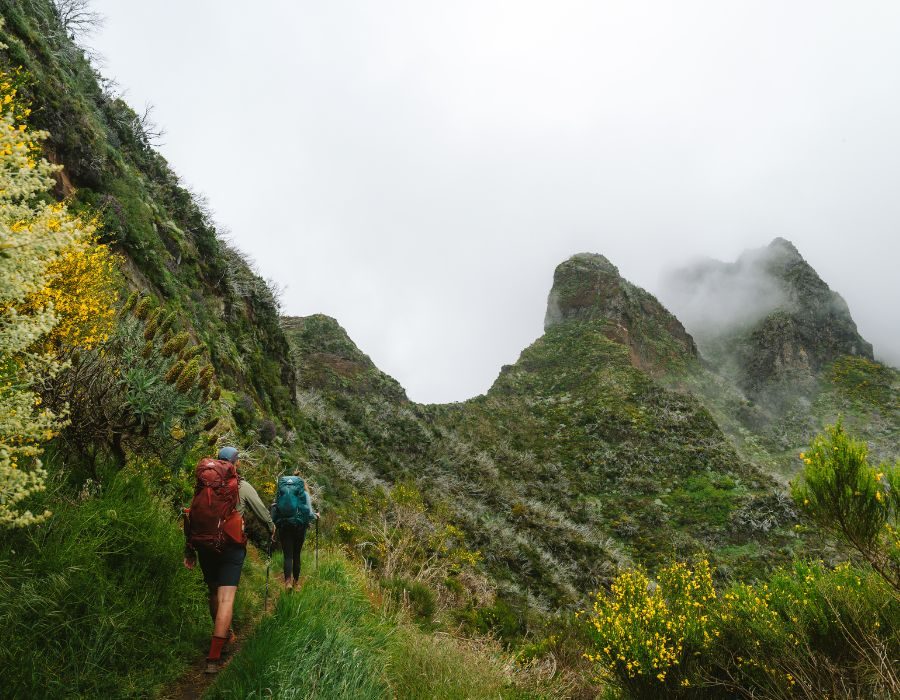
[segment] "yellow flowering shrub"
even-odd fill
[[[95,228],[93,224],[82,224],[83,237],[69,245],[47,268],[45,286],[29,299],[32,308],[52,307],[59,321],[45,340],[51,348],[69,347],[91,349],[106,341],[109,337],[115,316],[115,303],[118,298],[117,267],[115,257],[106,245],[97,243],[93,235]]]
[[[22,72],[9,73],[0,72],[0,526],[25,526],[47,517],[49,513],[34,514],[19,507],[25,499],[44,489],[45,473],[40,462],[41,444],[53,438],[64,422],[61,410],[55,413],[44,407],[34,387],[61,369],[51,343],[73,340],[88,345],[101,337],[103,319],[115,296],[102,278],[112,267],[107,251],[96,252],[92,239],[94,228],[69,214],[64,204],[47,203],[47,196],[53,185],[53,175],[59,168],[40,156],[39,145],[47,133],[30,131],[24,120],[30,112],[16,96]],[[99,304],[81,313],[80,301],[99,285],[104,291]]]
[[[636,696],[665,692],[666,687],[679,687],[686,678],[684,668],[691,655],[708,645],[715,634],[710,612],[717,599],[708,562],[703,560],[692,568],[678,561],[660,570],[656,582],[652,582],[644,572],[638,569],[627,570],[616,577],[608,593],[603,591],[596,594],[587,616],[596,651],[585,656],[598,665],[600,677],[616,682]]]
[[[598,680],[618,687],[627,698],[689,697],[830,697],[838,685],[860,689],[858,697],[889,697],[896,679],[878,659],[895,658],[900,649],[894,630],[900,625],[900,601],[890,595],[887,582],[870,569],[842,564],[832,569],[819,562],[797,562],[791,567],[775,571],[768,580],[754,584],[734,583],[717,595],[706,561],[692,568],[680,562],[660,570],[655,585],[641,570],[627,570],[616,577],[609,591],[597,594],[586,616],[594,647],[584,656],[596,665]]]
[[[869,463],[867,443],[851,438],[839,422],[814,439],[809,450],[799,455],[804,465],[800,478],[792,484],[794,498],[801,511],[820,527],[842,540],[866,559],[900,595],[900,463],[873,466]]]

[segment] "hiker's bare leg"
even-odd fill
[[[218,586],[214,587],[210,586],[209,590],[208,601],[209,609],[212,621],[215,625],[218,607],[218,593],[217,595]]]
[[[233,609],[237,586],[219,586],[217,590],[217,609],[213,635],[219,637],[226,638],[232,621]]]

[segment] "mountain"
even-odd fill
[[[873,347],[860,336],[845,301],[825,283],[788,240],[777,238],[765,248],[746,252],[731,264],[708,260],[674,271],[667,284],[674,308],[697,335],[705,357],[718,369],[732,374],[740,386],[751,393],[759,393],[783,383],[796,390],[797,385],[815,378],[836,359],[845,355],[873,360]]]
[[[866,438],[877,457],[889,457],[900,436],[900,376],[897,371],[874,360],[872,345],[861,337],[845,300],[817,274],[791,242],[779,237],[763,248],[745,252],[732,264],[707,259],[672,271],[664,281],[662,294],[697,340],[700,352],[711,373],[695,369],[690,388],[705,401],[736,443],[750,448],[746,453],[784,476],[791,476],[800,465],[795,456],[823,426],[842,418],[850,429]]]
[[[380,372],[333,320],[320,316],[284,319],[298,368],[300,410],[308,422],[309,462],[327,498],[339,501],[355,490],[367,491],[411,479],[435,508],[447,508],[483,556],[485,568],[511,600],[534,598],[547,607],[570,603],[608,579],[618,563],[639,562],[651,567],[672,557],[709,552],[724,574],[748,574],[762,569],[799,541],[790,531],[794,512],[768,476],[738,455],[703,404],[691,395],[664,388],[654,376],[699,362],[694,342],[678,321],[652,295],[621,278],[615,267],[600,255],[576,255],[557,267],[548,301],[546,331],[513,365],[504,367],[488,394],[459,404],[423,406],[410,402],[394,380]]]

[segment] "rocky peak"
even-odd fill
[[[774,382],[801,383],[812,379],[826,365],[845,354],[873,358],[872,346],[860,336],[846,303],[838,293],[834,292],[802,256],[794,244],[783,238],[776,238],[766,247],[745,252],[733,263],[706,260],[673,272],[666,282],[666,297],[699,340],[703,350],[715,364],[729,366],[740,375],[740,382],[747,389],[760,389]]]
[[[379,393],[394,401],[406,401],[407,397],[401,385],[390,376],[380,371],[368,356],[360,350],[337,320],[322,314],[317,314],[305,317],[282,317],[281,322],[293,350],[295,364],[298,369],[299,389],[336,390],[359,394]]]
[[[662,306],[655,297],[624,279],[614,265],[602,255],[582,253],[571,257],[556,268],[545,317],[545,331],[559,324],[570,322],[602,322],[604,335],[625,345],[630,349],[633,365],[653,373],[662,372],[671,360],[696,356],[696,347],[693,340],[678,320]]]

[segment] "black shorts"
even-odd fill
[[[220,553],[202,549],[197,550],[200,565],[206,583],[211,589],[220,586],[237,586],[239,582],[246,551],[245,547],[227,547]]]

